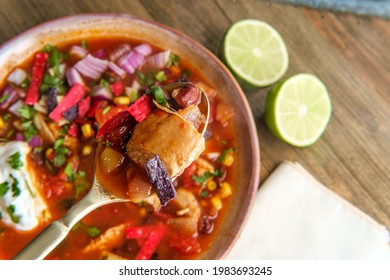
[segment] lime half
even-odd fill
[[[247,85],[253,87],[262,87],[271,85],[280,79],[285,73],[288,67],[288,53],[284,41],[277,31],[273,27],[266,23],[258,20],[251,19],[247,19],[236,22],[229,28],[224,37],[220,50],[222,59],[235,76],[242,85]]]
[[[268,126],[273,134],[289,144],[299,147],[309,146],[318,140],[324,131],[329,121],[331,114],[331,104],[328,92],[323,82],[315,76],[310,74],[298,74],[274,86],[267,96],[265,106],[265,119]]]

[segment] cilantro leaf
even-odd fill
[[[154,85],[145,93],[151,95],[156,101],[159,104],[163,106],[166,106],[168,103],[165,97],[164,91],[163,91],[161,87]]]
[[[220,163],[224,161],[225,160],[227,155],[234,152],[235,150],[235,149],[233,146],[232,148],[226,149],[224,149],[220,156],[217,158],[217,162],[221,162]]]
[[[192,178],[193,181],[200,184],[204,184],[209,178],[214,177],[221,177],[222,175],[222,171],[218,169],[213,172],[208,172],[210,171],[205,172],[202,176],[193,175]]]
[[[171,53],[170,55],[166,66],[168,67],[173,66],[177,66],[179,65],[180,57],[178,55]]]
[[[8,158],[7,162],[13,169],[20,170],[20,166],[21,168],[23,165],[23,163],[20,158],[21,155],[20,152],[17,152],[13,154]]]
[[[0,197],[2,197],[8,192],[9,188],[8,182],[4,182],[0,184]]]
[[[9,93],[5,93],[0,99],[0,103],[4,102],[5,101],[9,98],[10,94]]]
[[[101,232],[97,227],[93,226],[86,226],[87,234],[87,235],[91,237],[95,237],[99,236]]]
[[[28,105],[25,105],[18,109],[18,111],[24,119],[29,120],[31,120],[34,116],[36,112],[34,108],[33,107]]]
[[[10,173],[10,176],[13,180],[13,182],[11,186],[12,196],[15,197],[19,196],[21,192],[21,191],[18,186],[19,183],[17,179],[11,174]]]
[[[12,221],[15,223],[19,223],[20,219],[20,216],[14,214],[15,210],[15,206],[14,205],[10,205],[7,207],[7,211],[10,216]]]

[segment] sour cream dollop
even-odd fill
[[[7,143],[0,143],[0,218],[6,225],[11,226],[18,230],[25,231],[34,229],[48,214],[47,207],[41,195],[36,187],[37,183],[35,177],[29,172],[33,172],[28,165],[27,157],[31,150],[30,146],[26,142],[16,141],[12,141]]]

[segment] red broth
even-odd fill
[[[203,76],[187,62],[171,54],[170,62],[157,69],[140,65],[133,74],[126,73],[125,77],[121,78],[112,71],[106,69],[99,79],[93,79],[83,76],[85,94],[82,101],[90,96],[91,105],[86,115],[82,117],[78,114],[74,119],[65,121],[63,116],[59,122],[48,117],[49,113],[38,113],[33,109],[33,114],[41,114],[55,137],[54,142],[43,135],[39,128],[28,132],[25,124],[26,119],[17,116],[7,108],[0,109],[0,138],[2,142],[14,141],[22,134],[25,139],[37,134],[44,140],[28,157],[29,171],[37,175],[35,186],[44,199],[51,216],[45,220],[41,220],[38,226],[28,231],[20,231],[0,219],[0,259],[10,259],[51,222],[60,218],[87,193],[91,185],[94,169],[95,152],[97,145],[96,133],[103,124],[117,113],[126,109],[130,104],[128,100],[134,98],[134,90],[140,96],[153,84],[162,85],[182,80],[189,81],[199,86],[208,94],[211,105],[211,115],[206,136],[206,148],[201,157],[188,167],[174,183],[177,191],[185,201],[191,198],[196,200],[190,207],[170,200],[167,206],[156,209],[151,202],[127,203],[119,203],[103,206],[89,214],[73,228],[67,237],[47,258],[52,259],[108,259],[112,258],[139,259],[194,259],[212,245],[229,205],[231,197],[234,193],[231,176],[234,165],[234,148],[236,144],[230,121],[234,113]],[[86,41],[86,50],[103,60],[108,60],[121,44],[128,44],[133,48],[143,43],[116,38],[108,40],[93,39]],[[56,74],[55,65],[51,65],[50,58],[70,68],[81,59],[69,53],[72,46],[85,44],[80,42],[58,46],[63,58],[55,58],[53,47],[49,52],[49,59],[45,65],[44,72]],[[122,168],[118,175],[110,178],[114,186],[126,184],[127,168]],[[0,96],[5,101],[4,90],[9,85],[25,94],[29,86],[23,81],[22,85],[7,84],[1,85]],[[113,95],[104,101],[93,96],[96,87],[105,88]],[[59,86],[63,92],[57,96],[66,96],[71,88],[66,77]],[[31,80],[33,59],[18,67],[26,71]],[[39,97],[45,96],[50,81],[46,81],[46,86],[40,85]],[[112,86],[116,81],[124,88],[116,93]],[[152,52],[147,57],[163,51],[152,46]],[[134,80],[138,80],[139,88],[134,89]],[[154,248],[151,253],[145,253],[150,246]],[[132,165],[127,157],[124,165]],[[41,102],[42,106],[47,109],[48,103]],[[152,235],[157,236],[158,241],[153,241]],[[24,96],[17,99],[25,102]]]

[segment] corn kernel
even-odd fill
[[[94,132],[90,124],[85,124],[81,126],[81,130],[84,137],[87,138],[91,138],[93,136]]]
[[[54,150],[52,148],[48,148],[45,152],[45,155],[46,159],[51,160],[54,158]]]
[[[92,147],[89,145],[87,145],[83,147],[82,151],[82,155],[87,156],[91,154],[92,152]]]
[[[224,165],[228,167],[231,166],[234,161],[234,155],[231,153],[227,153],[222,163]]]
[[[116,105],[128,105],[132,102],[131,101],[130,97],[126,96],[118,96],[120,97],[115,97],[113,101]]]
[[[4,127],[5,125],[5,124],[1,116],[0,117],[0,129]]]
[[[232,193],[231,185],[227,182],[224,182],[220,184],[219,194],[222,199],[227,197],[231,195]]]
[[[216,182],[212,180],[209,180],[207,183],[207,188],[211,191],[212,191],[216,190],[217,186]]]
[[[221,199],[217,196],[215,196],[211,198],[211,202],[213,206],[216,210],[218,210],[222,209],[222,205],[223,207]]]
[[[146,209],[143,207],[141,209],[140,207],[139,213],[141,217],[144,217],[148,214]]]

